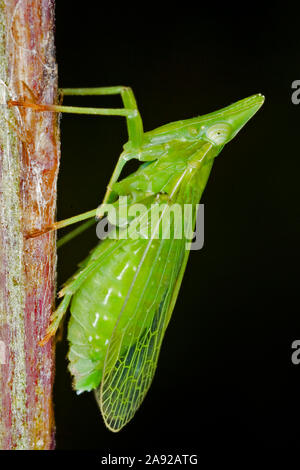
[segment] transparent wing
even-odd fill
[[[109,429],[116,432],[120,430],[134,415],[144,398],[151,384],[155,371],[162,341],[177,297],[189,253],[186,249],[186,239],[183,235],[182,239],[156,240],[149,240],[145,245],[144,253],[134,279],[129,289],[128,294],[108,346],[101,385],[96,391],[96,398],[99,403],[104,420]]]
[[[178,247],[176,255],[171,249],[174,266],[169,281],[169,286],[165,286],[162,272],[159,280],[158,252],[162,255],[164,250],[158,250],[154,266],[152,271],[145,280],[147,285],[138,302],[137,311],[132,315],[126,327],[122,328],[117,325],[109,343],[99,395],[100,407],[107,426],[114,431],[118,431],[130,420],[141,403],[151,383],[156,367],[160,347],[167,326],[168,310],[176,278],[178,274],[180,259],[182,255],[182,249]],[[155,279],[156,288],[154,293],[149,292],[153,279]],[[168,240],[168,244],[172,246],[174,242]],[[122,313],[126,316],[126,307]],[[152,300],[152,307],[147,307]]]

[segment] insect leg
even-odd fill
[[[34,238],[58,229],[69,226],[81,221],[88,219],[90,219],[96,216],[98,209],[99,208],[92,210],[63,220],[52,224],[41,230],[34,230],[26,234],[26,238]],[[81,231],[85,230],[83,228]]]
[[[103,215],[102,210],[103,206],[107,203],[111,194],[113,185],[117,180],[121,172],[123,167],[128,160],[121,154],[114,170],[111,178],[108,185],[102,204],[97,208],[81,214],[56,222],[41,230],[35,230],[30,232],[26,234],[26,238],[32,238],[37,237],[49,232],[65,227],[69,226],[84,220],[97,217],[95,218],[100,219]],[[67,234],[65,240],[59,244],[61,245],[65,243],[79,234],[91,225],[86,223],[83,227],[79,227],[69,234]]]
[[[113,86],[111,87],[81,88],[64,88],[60,90],[61,96],[86,96],[109,95],[113,95],[120,94],[124,105],[124,111],[129,111],[130,113],[126,116],[127,120],[127,125],[129,140],[134,148],[138,148],[142,144],[143,136],[143,125],[134,94],[130,87],[120,86]],[[112,185],[117,181],[119,176],[126,161],[121,155],[114,170],[113,174],[108,185],[106,193],[102,204],[105,204],[108,200],[111,193]]]
[[[44,337],[39,343],[40,347],[44,345],[48,342],[51,337],[55,335],[60,323],[64,316],[67,310],[72,297],[76,288],[72,292],[68,293],[63,293],[64,298],[63,299],[58,307],[52,315],[50,319],[51,321],[46,331],[46,335]],[[99,260],[97,258],[93,263],[83,270],[73,279],[73,283],[68,284],[69,289],[75,281],[77,287],[81,285],[79,284],[86,279],[87,272],[89,274],[92,269],[98,264]]]
[[[83,223],[80,226],[58,239],[56,246],[57,246],[57,250],[59,248],[70,241],[74,238],[79,235],[86,230],[96,223],[96,220],[93,219]]]
[[[70,96],[105,95],[111,95],[120,94],[125,108],[99,108],[79,107],[58,105],[46,104],[37,104],[36,102],[25,99],[18,101],[10,100],[7,105],[10,107],[14,106],[29,107],[38,111],[46,111],[93,115],[101,115],[122,116],[126,117],[129,137],[129,140],[134,148],[138,148],[141,144],[143,139],[143,126],[134,95],[130,87],[118,86],[113,87],[83,88],[68,88],[59,90],[61,97],[68,95]],[[38,230],[28,233],[26,238],[36,237],[48,232],[97,216],[101,217],[101,206],[108,202],[112,191],[112,186],[117,180],[127,159],[121,154],[113,173],[107,188],[102,205],[98,208],[89,212],[57,222],[42,230]],[[76,236],[91,225],[85,224],[69,234],[61,241],[60,246]]]
[[[139,113],[134,95],[130,87],[119,86],[115,87],[85,88],[68,88],[60,90],[61,97],[68,95],[70,96],[109,95],[120,94],[125,108],[104,108],[67,106],[48,104],[39,104],[34,101],[31,101],[27,99],[16,100],[8,100],[8,106],[10,107],[14,106],[29,107],[37,111],[51,111],[61,113],[86,114],[91,115],[101,115],[122,116],[126,117],[129,139],[134,147],[137,148],[141,145],[143,138],[143,126],[141,117]]]
[[[52,336],[54,336],[57,330],[62,319],[66,312],[72,297],[72,295],[65,295],[64,299],[62,301],[58,307],[50,318],[51,322],[47,329],[46,334],[42,340],[39,343],[40,346],[44,346],[49,340]]]
[[[98,208],[61,221],[55,223],[45,228],[47,229],[33,231],[27,234],[27,238],[36,237],[48,232],[62,228],[93,217],[95,219],[90,221],[82,223],[80,226],[68,233],[57,241],[57,248],[59,248],[70,241],[74,238],[79,235],[84,231],[89,228],[99,219],[103,216],[102,210],[105,204],[108,203],[110,196],[112,192],[112,188],[113,184],[117,181],[123,167],[128,160],[124,159],[121,155],[118,161],[114,170],[111,178],[107,187],[105,195],[102,204]]]
[[[127,124],[129,139],[132,142],[133,146],[137,148],[141,145],[143,137],[143,126],[141,117],[139,113],[135,97],[133,92],[130,87],[122,86],[114,86],[110,87],[82,88],[64,88],[60,90],[61,96],[90,96],[113,95],[120,94],[124,105],[124,108],[131,111],[135,112],[127,116]]]
[[[66,283],[64,287],[58,294],[59,297],[63,297],[63,299],[58,307],[55,311],[50,318],[51,322],[46,331],[46,335],[44,337],[39,343],[40,347],[44,345],[48,342],[51,337],[55,335],[58,328],[62,319],[66,312],[73,295],[79,289],[81,285],[87,278],[99,265],[105,258],[112,255],[117,248],[118,247],[113,246],[108,249],[95,257],[88,265],[84,267],[77,273]]]
[[[116,115],[126,115],[129,140],[136,149],[142,144],[143,136],[143,125],[141,117],[139,113],[134,93],[130,87],[120,86],[113,86],[111,87],[81,88],[64,88],[60,90],[61,97],[66,96],[86,96],[113,95],[120,94],[124,105],[124,113]],[[103,201],[103,205],[107,202],[111,193],[112,185],[117,181],[119,176],[126,161],[121,155],[118,161],[110,181]],[[108,115],[113,115],[114,109],[92,108],[72,108],[75,109],[83,109],[81,110],[91,109],[100,113]],[[65,107],[61,106],[61,112],[73,112],[68,110],[64,111],[62,109],[71,108],[73,107]],[[121,108],[115,111],[122,111]],[[96,112],[92,112],[92,114],[96,114]],[[85,113],[87,112],[83,111],[81,112]]]

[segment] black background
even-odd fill
[[[300,107],[291,103],[291,81],[300,79],[297,13],[281,7],[245,6],[240,9],[181,2],[179,11],[163,11],[163,5],[140,4],[137,11],[127,5],[109,12],[103,9],[103,2],[59,2],[56,8],[56,42],[60,87],[130,85],[135,92],[146,131],[171,121],[197,116],[215,110],[254,93],[263,93],[266,98],[264,106],[239,135],[222,152],[216,161],[202,201],[205,205],[205,244],[203,249],[191,253],[180,294],[164,341],[154,382],[142,406],[131,423],[118,434],[113,434],[105,428],[93,394],[76,395],[71,388],[71,378],[67,370],[67,345],[65,340],[57,346],[57,370],[54,395],[57,432],[57,449],[98,450],[99,454],[132,455],[139,453],[221,453],[232,457],[241,449],[248,455],[263,452],[267,455],[299,448],[300,392],[300,367],[291,363],[291,343],[300,337],[300,320],[296,301],[298,284],[298,229],[299,133]],[[58,187],[58,220],[96,207],[100,202],[110,175],[127,137],[124,118],[110,117],[62,116],[62,156]],[[75,270],[77,264],[98,241],[93,229],[59,251],[58,284],[62,284]],[[66,99],[65,103],[95,106],[120,106],[118,97]]]

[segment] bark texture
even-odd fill
[[[54,303],[56,258],[55,234],[47,234],[35,239],[26,239],[26,232],[35,229],[40,229],[54,221],[56,204],[56,186],[59,157],[59,141],[57,117],[54,113],[41,113],[23,108],[9,108],[4,104],[10,99],[18,99],[25,96],[31,100],[50,103],[56,102],[57,92],[57,72],[54,49],[54,0],[0,0],[0,300],[0,449],[50,449],[54,447],[54,425],[52,399],[52,391],[54,372],[54,349],[51,341],[42,348],[37,344],[45,332]]]

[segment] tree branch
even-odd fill
[[[54,222],[56,202],[56,186],[59,157],[59,137],[57,117],[54,113],[41,113],[25,108],[8,109],[5,103],[10,99],[17,99],[23,96],[42,102],[55,102],[57,94],[57,71],[54,54],[54,2],[50,0],[0,0],[0,300],[0,408],[0,449],[49,449],[54,447],[54,425],[52,401],[52,389],[54,373],[54,348],[51,342],[42,348],[37,343],[44,336],[54,302],[56,257],[55,250],[55,235],[49,234],[33,239],[25,239],[25,233],[41,228]]]

